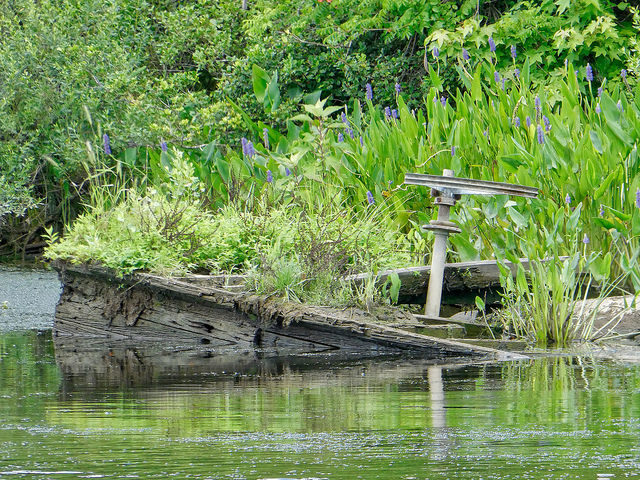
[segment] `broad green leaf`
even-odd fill
[[[254,93],[259,102],[264,102],[267,92],[267,88],[271,79],[267,72],[264,69],[254,64],[252,66],[252,80]]]
[[[602,142],[598,133],[592,129],[590,131],[590,137],[594,148],[598,153],[602,154],[603,152],[602,146]]]

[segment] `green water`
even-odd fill
[[[551,358],[501,364],[437,366],[421,359],[344,360],[310,357],[301,359],[217,358],[204,351],[173,352],[101,345],[92,347],[54,343],[49,331],[17,331],[0,333],[0,478],[60,479],[73,478],[324,478],[401,479],[640,478],[640,366],[616,364],[587,359]]]

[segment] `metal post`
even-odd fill
[[[446,255],[448,239],[449,234],[461,231],[449,220],[450,216],[450,207],[454,205],[456,200],[453,196],[439,192],[441,195],[436,198],[435,203],[439,205],[437,220],[430,223],[426,228],[434,231],[435,237],[432,252],[431,267],[425,307],[425,315],[432,317],[439,317],[440,313],[443,279],[444,279],[444,267],[446,260]],[[443,176],[450,177],[454,177],[454,171],[446,169],[443,172]]]
[[[405,184],[432,187],[432,196],[436,197],[434,203],[439,206],[437,220],[432,220],[429,225],[422,226],[424,229],[433,231],[435,235],[433,248],[429,282],[425,307],[425,315],[429,317],[439,317],[442,293],[448,236],[453,233],[460,233],[461,231],[455,224],[449,221],[450,209],[462,195],[513,195],[522,197],[533,198],[539,194],[537,188],[505,183],[459,178],[454,178],[454,171],[445,169],[442,176],[410,173],[405,173]]]

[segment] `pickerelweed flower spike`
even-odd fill
[[[266,180],[268,183],[272,183],[273,181],[273,176],[271,170],[267,170],[266,175]]]
[[[285,167],[285,174],[286,176],[290,176],[291,174],[291,170],[287,167]]]
[[[372,191],[367,191],[366,195],[367,197],[368,204],[371,205],[375,203],[375,201],[372,193],[370,192]]]
[[[264,145],[267,150],[270,148],[268,130],[269,129],[265,127],[263,130],[263,139]]]
[[[396,109],[392,109],[391,114],[392,118],[397,120],[398,118],[398,113]]]
[[[456,152],[456,146],[452,146],[451,149],[451,156],[454,157]]]
[[[540,97],[536,95],[535,99],[534,100],[534,104],[537,112],[540,113],[541,109],[541,102]]]
[[[467,61],[470,60],[470,56],[467,50],[468,49],[463,48],[462,51],[463,59]]]
[[[494,74],[494,79],[496,83],[500,82],[500,75],[498,71],[495,71]]]
[[[521,122],[519,117],[515,117],[514,121],[514,125],[518,128],[521,126]]]
[[[345,112],[342,112],[341,115],[341,120],[346,126],[350,126],[349,121],[347,117]]]
[[[443,96],[442,96],[440,101],[443,107],[446,107],[447,101],[447,99]]]
[[[640,187],[636,192],[636,207],[639,208],[640,208]]]
[[[532,121],[530,116],[527,116],[525,122],[526,120],[526,125],[528,129],[531,125]]]
[[[491,37],[488,38],[488,42],[490,49],[490,50],[492,53],[496,51],[496,45],[494,39]]]
[[[110,140],[109,136],[105,133],[103,136],[103,143],[104,151],[106,155],[111,155]]]
[[[587,234],[585,232],[582,242],[584,242],[582,243],[586,245],[590,243],[590,240]]]
[[[365,88],[366,92],[366,98],[371,101],[373,98],[373,96],[372,87],[370,83],[367,83]]]
[[[510,49],[511,55],[513,59],[516,59],[517,55],[517,50],[515,45],[511,45]]]
[[[348,134],[351,139],[353,139],[355,135],[353,129],[349,128],[348,128],[345,130],[347,134]]]
[[[592,82],[594,78],[593,75],[593,70],[589,63],[587,63],[586,70],[586,79],[588,82]]]
[[[605,211],[604,207],[605,206],[601,204],[600,206],[599,215],[600,217],[604,216]]]
[[[538,125],[537,128],[537,139],[539,144],[542,145],[545,143],[545,137],[543,129],[541,125]]]
[[[391,116],[391,110],[389,106],[386,106],[384,110],[384,112],[386,119],[389,119]]]
[[[514,75],[518,80],[520,77],[520,73],[521,73],[519,69],[520,68],[515,68],[514,71]]]
[[[439,57],[440,53],[438,47],[434,47],[432,51],[433,56],[436,60]]]
[[[603,88],[601,85],[599,88],[598,86],[597,92],[597,96],[600,97],[601,97],[603,92]]]
[[[601,112],[601,108],[599,103],[598,103],[595,108],[595,113],[599,115]]]
[[[545,129],[548,133],[550,131],[551,127],[549,118],[544,115],[543,115],[542,119],[545,126]]]
[[[564,200],[565,202],[565,204],[570,205],[571,203],[571,197],[569,193],[566,194],[568,195],[566,195]]]
[[[247,155],[247,139],[244,137],[242,137],[241,140],[242,151],[243,155]]]
[[[253,158],[254,157],[256,152],[253,144],[251,141],[247,141],[246,147],[247,153],[247,155],[249,158]]]
[[[396,94],[400,94],[401,90],[401,86],[400,84],[396,82],[395,84],[395,88]]]
[[[166,153],[168,151],[168,147],[166,142],[163,139],[160,143],[161,152],[162,151]]]
[[[627,77],[627,71],[626,69],[622,69],[620,73],[622,79],[625,80]]]
[[[338,133],[337,141],[340,143],[344,142],[344,135],[342,133]]]

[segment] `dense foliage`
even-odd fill
[[[259,272],[256,288],[303,300],[322,298],[343,288],[336,280],[350,273],[422,262],[429,253],[430,237],[419,228],[434,215],[428,190],[402,185],[405,172],[441,173],[447,167],[458,176],[539,186],[540,197],[528,201],[496,197],[466,197],[454,211],[464,233],[452,237],[451,259],[542,257],[568,255],[599,281],[620,278],[621,285],[640,291],[640,179],[637,146],[640,135],[639,48],[640,14],[625,3],[602,0],[461,1],[457,2],[354,0],[279,2],[116,0],[108,2],[11,0],[0,5],[0,227],[0,245],[27,243],[47,226],[49,240],[57,240],[60,218],[66,224],[65,238],[48,249],[49,257],[80,261],[95,260],[126,272],[141,269],[170,272],[190,270]],[[542,337],[560,342],[567,337],[565,303],[578,289],[565,289],[560,263],[550,263],[556,271],[532,284],[551,293],[556,325]],[[538,295],[521,281],[514,284],[514,295]]]
[[[593,64],[597,81],[617,82],[617,72],[627,63],[632,85],[638,61],[631,12],[625,4],[606,1],[473,1],[443,2],[439,0],[405,1],[355,0],[279,2],[122,0],[108,2],[71,0],[55,1],[11,0],[0,4],[0,187],[0,217],[9,220],[13,231],[25,225],[6,216],[20,214],[38,202],[43,213],[31,214],[29,232],[14,234],[6,223],[1,241],[27,242],[43,224],[73,217],[84,193],[86,142],[110,134],[112,151],[123,159],[129,148],[145,145],[159,145],[162,140],[174,145],[220,144],[237,147],[245,127],[239,112],[230,105],[230,98],[252,118],[283,129],[305,95],[319,90],[336,105],[363,97],[364,84],[371,83],[378,102],[391,106],[395,100],[394,83],[402,85],[404,100],[412,108],[418,108],[435,80],[452,96],[461,83],[455,60],[468,52],[475,61],[491,58],[502,72],[513,71],[510,46],[514,44],[519,59],[529,57],[532,83],[548,86],[547,98],[558,101],[564,58],[578,65]],[[253,98],[252,65],[258,65],[281,85],[278,102],[262,105]],[[439,70],[439,78],[424,74],[428,64]],[[498,47],[494,54],[486,47],[490,37]],[[438,63],[433,56],[435,46],[441,51]]]

